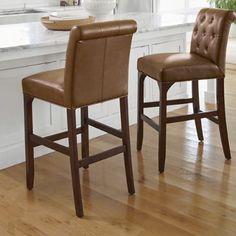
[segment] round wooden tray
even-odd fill
[[[69,31],[71,30],[73,26],[80,25],[89,24],[94,22],[95,21],[95,17],[91,16],[87,17],[89,18],[74,20],[58,20],[54,21],[49,19],[48,15],[47,17],[42,17],[41,20],[42,24],[48,29],[50,30],[63,31]]]

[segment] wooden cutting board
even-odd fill
[[[50,21],[49,16],[45,16],[47,17],[42,17],[41,20],[42,24],[48,29],[50,30],[61,31],[69,31],[71,30],[73,26],[80,25],[89,24],[95,22],[95,17],[91,16],[88,17],[88,18],[73,20],[51,20]]]

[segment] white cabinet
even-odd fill
[[[22,88],[21,84],[22,78],[29,76],[29,75],[48,70],[53,69],[57,66],[55,61],[51,61],[51,62],[29,65],[25,67],[21,67],[4,70],[0,70],[0,92],[1,96],[0,105],[1,109],[0,118],[0,167],[8,166],[12,163],[22,162],[24,158],[23,151],[24,149],[22,145],[24,140],[24,132],[23,103]],[[55,122],[55,116],[53,110],[53,106],[48,103],[42,102],[38,100],[34,100],[34,130],[39,133],[45,133],[56,130],[56,127],[52,127],[58,122]],[[12,152],[18,154],[12,159],[10,158]]]
[[[180,40],[176,40],[168,42],[164,42],[156,44],[153,44],[152,47],[152,52],[155,53],[170,53],[179,52],[183,52],[183,45],[184,47],[183,43],[184,43],[182,39],[178,39]]]
[[[18,60],[10,61],[5,61],[0,63],[0,93],[1,97],[0,102],[1,111],[0,116],[0,169],[24,161],[25,157],[24,152],[24,132],[23,109],[23,101],[21,83],[23,77],[43,71],[64,67],[65,63],[65,52],[61,53],[51,54]],[[185,48],[185,36],[184,34],[158,38],[155,34],[146,41],[145,37],[140,40],[136,40],[132,47],[130,56],[129,79],[129,104],[130,124],[136,123],[137,103],[137,85],[138,81],[137,62],[138,58],[152,53],[173,52],[182,52]],[[35,99],[34,104],[34,128],[35,132],[43,136],[52,133],[60,132],[67,129],[66,118],[66,109],[44,102]],[[108,125],[115,127],[120,127],[119,99],[92,106],[89,109],[89,116]],[[155,81],[146,79],[145,84],[145,101],[159,100],[158,95],[158,87]],[[173,97],[185,95],[186,91],[185,86],[176,84],[170,95]],[[158,115],[158,109],[149,109],[147,114],[151,117]],[[96,137],[102,133],[95,129],[91,129],[90,138]],[[38,156],[44,154],[47,149],[40,148],[35,151]],[[78,108],[77,115],[77,123],[80,124],[80,111]]]
[[[168,53],[178,53],[185,52],[185,38],[180,38],[176,39],[169,39],[169,42],[163,41],[157,43],[153,43],[151,46],[151,54]],[[145,95],[146,100],[151,101],[158,101],[159,99],[159,89],[158,85],[156,81],[152,79],[146,79],[145,85],[146,97]],[[187,95],[186,91],[187,91],[186,83],[185,82],[183,83],[178,83],[174,84],[168,92],[168,99],[178,98],[179,96],[185,97],[183,96]],[[149,108],[147,114],[152,117],[152,116],[156,116],[158,113],[158,109],[156,108]]]

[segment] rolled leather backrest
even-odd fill
[[[128,77],[129,59],[132,36],[136,32],[137,28],[136,22],[132,20],[123,20],[121,21],[114,21],[97,23],[74,27],[71,32],[67,51],[65,73],[65,100],[67,105],[73,108],[76,108],[93,104],[128,95]]]
[[[226,50],[228,39],[229,32],[231,24],[235,19],[235,12],[231,11],[219,9],[207,8],[201,10],[198,15],[195,26],[193,32],[191,46],[191,52],[199,55],[212,61],[221,69],[224,74],[225,71],[225,64]]]

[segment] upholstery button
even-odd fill
[[[214,17],[212,17],[209,21],[210,24],[212,24],[214,20]]]
[[[203,16],[201,19],[202,24],[205,20],[207,18],[205,17],[207,16]]]

